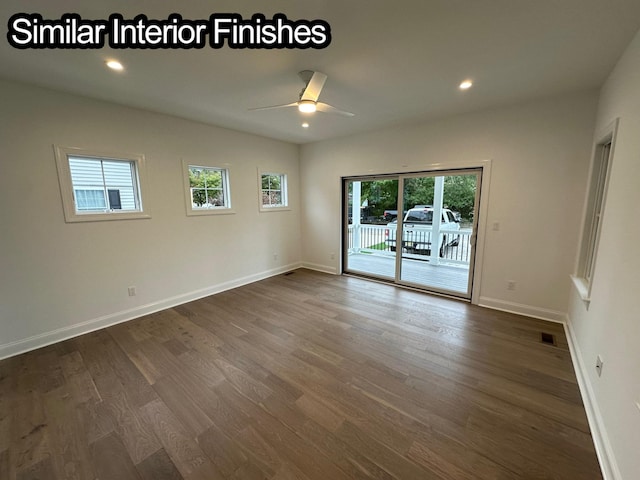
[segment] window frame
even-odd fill
[[[65,222],[69,223],[103,221],[145,219],[151,218],[149,208],[143,199],[147,192],[146,160],[144,154],[137,154],[99,151],[83,148],[54,145],[54,150],[58,177],[61,193]],[[110,209],[102,212],[90,211],[85,212],[79,211],[76,207],[75,190],[77,189],[72,180],[70,164],[70,157],[77,157],[91,160],[129,162],[133,168],[132,179],[134,194],[138,208],[134,210]],[[109,206],[109,198],[105,195],[105,204]],[[82,190],[82,186],[76,186]],[[109,186],[105,185],[106,190]]]
[[[232,201],[230,183],[231,175],[229,165],[224,163],[222,167],[210,164],[189,162],[185,159],[182,160],[183,180],[186,212],[187,216],[217,215],[224,214],[234,214],[235,212],[232,207]],[[193,204],[189,174],[191,168],[196,168],[221,171],[222,175],[224,206],[216,206],[208,208],[193,208]]]
[[[261,212],[286,211],[291,209],[289,205],[288,188],[288,173],[284,172],[279,172],[275,170],[264,170],[258,169],[258,200],[260,213]],[[262,186],[262,178],[267,175],[280,177],[281,187],[280,189],[282,204],[270,205],[265,205],[263,202],[263,194],[264,190]],[[268,189],[269,192],[274,190]]]
[[[596,269],[598,252],[609,184],[611,173],[619,122],[617,117],[613,122],[608,125],[597,134],[593,148],[589,174],[588,186],[582,220],[582,231],[580,239],[579,250],[575,271],[571,278],[578,293],[582,299],[588,305],[591,299],[592,288]]]

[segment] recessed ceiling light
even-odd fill
[[[310,124],[309,126],[309,123],[305,122],[300,125],[304,128],[309,128]]]
[[[464,80],[459,86],[460,89],[462,90],[466,90],[470,88],[473,84],[474,83],[470,80]]]
[[[122,71],[124,68],[122,64],[118,61],[114,60],[110,60],[106,62],[106,64],[110,69],[118,71]]]

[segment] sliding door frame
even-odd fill
[[[349,244],[348,231],[349,202],[347,185],[351,182],[361,182],[381,180],[395,180],[399,182],[399,177],[403,174],[393,173],[386,174],[372,174],[355,176],[341,177],[342,203],[342,219],[341,230],[342,234],[341,253],[341,257],[340,273],[354,273],[352,274],[395,284],[395,277],[379,275],[368,274],[364,272],[350,272],[345,270],[345,266],[348,266],[348,260],[347,247]],[[352,218],[355,210],[352,204]],[[394,273],[396,269],[394,266]]]
[[[395,277],[395,283],[399,285],[420,289],[424,289],[431,292],[454,297],[469,301],[471,300],[475,275],[474,267],[476,262],[476,255],[477,231],[479,220],[477,215],[474,215],[472,226],[471,245],[471,256],[467,278],[467,283],[466,292],[462,295],[457,291],[438,288],[434,286],[426,284],[419,284],[406,280],[402,279],[403,258],[405,258],[402,254],[396,256]],[[452,169],[433,171],[429,171],[414,173],[400,175],[398,183],[398,212],[405,210],[404,201],[405,180],[413,178],[422,178],[429,177],[433,178],[460,175],[473,175],[477,178],[474,200],[474,210],[479,204],[482,188],[482,180],[483,168],[476,168]],[[404,244],[404,220],[399,218],[397,226],[396,238],[400,240],[399,246]],[[408,204],[406,208],[412,208]]]
[[[455,175],[456,171],[473,170],[479,170],[480,182],[478,186],[479,192],[476,205],[476,217],[473,221],[476,223],[474,264],[470,267],[470,276],[472,280],[470,302],[475,305],[479,304],[481,293],[482,273],[484,261],[485,239],[487,228],[490,178],[491,180],[491,160],[478,160],[474,161],[452,162],[420,165],[419,168],[408,168],[404,171],[399,171],[372,173],[361,175],[346,176],[341,179],[342,186],[341,190],[343,197],[342,219],[341,272],[345,274],[344,267],[346,262],[344,257],[347,243],[347,231],[345,227],[348,216],[348,200],[345,187],[347,181],[364,181],[383,178],[390,179],[399,179],[398,185],[401,189],[404,184],[401,177],[427,175],[431,176],[448,175]],[[411,288],[412,285],[392,279],[392,284]],[[399,206],[399,213],[404,206]],[[434,290],[436,294],[441,293]]]

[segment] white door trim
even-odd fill
[[[476,207],[478,211],[474,267],[473,268],[473,283],[471,293],[470,304],[480,305],[482,275],[484,259],[485,240],[487,228],[492,159],[479,160],[459,161],[421,165],[418,171],[399,171],[370,173],[366,175],[345,176],[340,179],[342,183],[345,179],[352,180],[364,179],[377,176],[392,176],[397,178],[414,173],[445,171],[461,169],[481,169],[480,197]],[[345,216],[347,210],[346,201],[343,206]],[[344,196],[344,184],[341,189]],[[341,262],[340,272],[343,268],[342,263]],[[344,244],[340,247],[344,250]]]

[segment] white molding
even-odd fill
[[[477,168],[481,168],[482,174],[480,191],[480,195],[476,209],[478,212],[478,220],[475,224],[476,230],[475,255],[473,269],[473,282],[470,300],[472,304],[480,304],[481,297],[480,295],[483,277],[484,255],[486,240],[488,217],[489,215],[488,210],[491,180],[491,174],[492,160],[488,159],[482,161],[476,162]]]
[[[480,297],[478,305],[484,307],[539,319],[559,323],[566,323],[567,319],[567,314],[564,312],[527,305],[503,300],[484,297]]]
[[[288,183],[289,175],[287,171],[280,171],[280,169],[266,169],[258,168],[258,200],[259,212],[289,211],[292,207],[289,205],[288,190]],[[262,202],[262,176],[264,175],[281,176],[281,192],[283,205],[279,206],[264,206]]]
[[[144,154],[139,154],[99,151],[75,147],[66,147],[54,144],[53,146],[64,214],[66,223],[143,219],[149,219],[151,216],[148,199],[144,200],[149,190],[147,182],[146,160]],[[74,189],[69,162],[69,156],[76,156],[102,160],[113,160],[126,161],[135,163],[135,177],[136,185],[134,186],[139,206],[138,210],[124,211],[113,211],[97,213],[80,213],[76,211],[76,203],[74,197]]]
[[[221,167],[208,164],[212,162],[202,162],[194,163],[182,158],[182,171],[184,195],[186,215],[189,216],[227,215],[236,213],[233,207],[230,184],[231,170],[229,164],[225,164]],[[200,209],[194,209],[191,193],[190,180],[190,167],[222,171],[223,198],[226,205],[216,207]]]
[[[428,164],[414,164],[405,166],[400,169],[395,168],[391,170],[387,169],[372,171],[366,174],[352,175],[347,174],[337,177],[341,183],[346,180],[353,181],[363,181],[370,180],[375,177],[400,177],[413,174],[417,175],[432,172],[454,172],[458,170],[471,170],[478,169],[482,172],[479,204],[475,206],[478,213],[475,252],[475,259],[473,267],[473,283],[470,300],[471,304],[480,305],[480,295],[483,276],[484,254],[488,220],[488,210],[491,180],[492,159],[472,159],[470,160],[456,161]],[[307,268],[329,273],[338,273],[335,269],[328,270],[317,268],[322,266],[313,265]],[[340,252],[344,249],[345,236],[341,234]],[[346,202],[342,200],[344,208]]]
[[[336,267],[333,267],[314,263],[302,262],[300,266],[307,269],[330,274],[337,275],[338,271]]]
[[[586,243],[589,236],[589,231],[585,231],[586,226],[591,231],[589,219],[596,208],[595,201],[597,187],[593,183],[597,158],[601,156],[604,146],[610,142],[610,147],[606,172],[605,183],[603,187],[601,205],[601,212],[605,212],[607,195],[616,146],[620,118],[616,117],[612,122],[596,132],[593,143],[587,183],[583,206],[579,240],[574,269],[575,277],[583,274],[583,267],[587,260],[588,253]],[[597,266],[597,255],[601,232],[601,228],[597,227],[595,241],[593,245],[592,258],[593,264],[589,282],[583,279],[584,287],[574,281],[582,298],[588,305]],[[586,292],[581,291],[586,287]]]
[[[300,268],[301,263],[295,263],[269,270],[175,296],[162,300],[78,323],[9,343],[0,344],[0,360],[94,331],[159,311],[245,285],[277,275]]]
[[[588,371],[582,359],[583,358],[572,328],[570,318],[564,325],[572,362],[581,394],[596,453],[600,466],[604,480],[621,480],[622,477],[616,463],[612,448],[597,403],[593,389],[589,380]]]
[[[582,300],[588,304],[590,302],[589,291],[589,286],[585,279],[577,276],[578,275],[570,275],[570,278],[574,286],[576,291]]]

